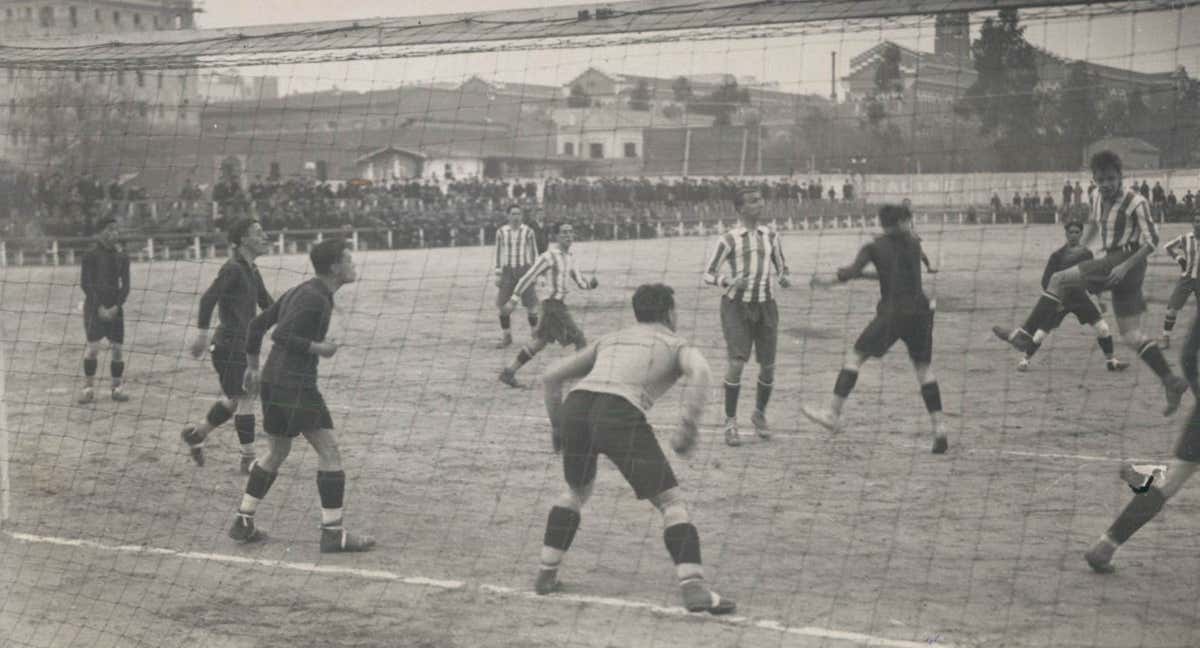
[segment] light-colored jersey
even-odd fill
[[[1134,251],[1146,243],[1156,247],[1159,241],[1157,230],[1149,214],[1149,206],[1145,198],[1135,190],[1127,189],[1123,195],[1105,210],[1102,192],[1098,191],[1093,195],[1091,217],[1099,228],[1102,248],[1106,253]]]
[[[553,243],[548,250],[540,255],[534,264],[519,281],[512,294],[520,295],[545,274],[544,284],[539,284],[538,295],[539,299],[549,299],[564,300],[568,292],[568,279],[572,281],[581,289],[587,289],[587,284],[574,266],[572,254],[563,251],[559,245]]]
[[[526,268],[534,263],[538,255],[536,236],[534,230],[526,225],[522,224],[515,228],[508,224],[504,224],[496,233],[496,244],[495,269],[499,271],[505,268]]]
[[[772,283],[775,278],[788,272],[780,237],[766,226],[760,225],[753,230],[740,225],[720,236],[706,266],[704,280],[708,285],[725,286],[745,274],[750,280],[746,289],[739,290],[730,285],[724,293],[733,301],[754,302],[773,301]],[[729,273],[722,275],[722,266],[728,265]]]
[[[1165,250],[1181,267],[1181,276],[1194,279],[1200,278],[1200,243],[1197,239],[1194,232],[1189,232],[1174,239],[1166,245]]]
[[[664,325],[641,323],[601,337],[596,343],[596,358],[592,369],[571,391],[581,390],[620,396],[646,414],[658,399],[672,387],[683,374],[680,357],[682,350],[688,346],[687,342]]]

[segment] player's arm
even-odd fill
[[[1042,276],[1041,285],[1043,289],[1046,289],[1052,276],[1059,270],[1061,264],[1060,260],[1062,255],[1062,249],[1055,252],[1049,257]]]
[[[196,336],[191,347],[192,356],[197,358],[201,357],[208,344],[208,330],[210,326],[212,314],[222,295],[225,294],[230,280],[230,274],[224,266],[220,271],[209,287],[200,297]]]
[[[672,440],[672,446],[679,455],[686,455],[694,447],[712,379],[712,373],[709,365],[699,350],[691,346],[680,349],[679,360],[684,381],[683,394],[683,410],[680,427]]]
[[[585,280],[577,268],[571,267],[569,273],[572,279],[580,289],[585,290],[593,289],[598,286],[598,282],[594,277],[590,280]]]
[[[712,286],[718,286],[722,288],[727,288],[731,283],[730,277],[720,274],[720,270],[731,252],[730,246],[726,244],[726,240],[723,235],[718,241],[716,248],[710,257],[703,276],[705,283]]]
[[[260,309],[265,310],[269,308],[273,305],[274,301],[261,278],[256,276],[255,281],[257,285],[257,302]]]
[[[1187,265],[1186,255],[1184,251],[1184,243],[1185,235],[1180,235],[1166,244],[1164,251],[1183,268],[1186,269]]]
[[[790,287],[790,273],[783,250],[781,237],[777,233],[773,235],[773,240],[771,262],[778,276],[778,280],[781,286],[785,288]]]
[[[866,266],[872,263],[869,244],[862,247],[851,264],[838,269],[833,277],[823,277],[819,275],[814,275],[810,283],[811,287],[827,287],[857,279],[877,279],[879,274],[865,270]]]
[[[535,281],[551,267],[552,263],[548,253],[542,253],[534,264],[520,279],[514,288],[512,297],[509,301],[502,309],[506,314],[510,314],[515,308],[521,297]]]
[[[495,253],[494,274],[498,278],[502,275],[502,251],[504,238],[499,230],[497,230],[495,244],[496,246]]]
[[[118,271],[119,289],[116,305],[120,306],[124,304],[131,291],[131,274],[129,258],[122,255],[120,266]]]
[[[338,348],[336,342],[316,339],[321,335],[321,324],[329,319],[332,307],[330,303],[310,293],[299,295],[303,301],[298,300],[294,311],[295,315],[281,325],[280,329],[276,331],[275,338],[277,342],[281,341],[290,352],[301,354],[307,353],[327,358],[333,356]]]
[[[1088,218],[1084,223],[1084,229],[1079,243],[1084,247],[1090,249],[1092,241],[1099,234],[1099,223],[1093,218]]]
[[[530,227],[526,227],[526,236],[527,240],[526,245],[526,249],[530,251],[529,254],[535,259],[541,252],[537,243],[537,239],[536,232]]]
[[[587,375],[595,364],[598,347],[598,343],[593,343],[586,348],[570,356],[559,361],[546,370],[542,377],[544,389],[544,401],[552,428],[552,434],[556,440],[554,447],[558,447],[557,439],[561,422],[560,413],[563,399],[562,392],[564,383],[569,380],[575,380]]]

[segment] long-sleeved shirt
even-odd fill
[[[507,223],[496,232],[496,244],[495,267],[496,273],[505,268],[527,268],[535,262],[539,254],[537,245],[536,234],[533,229],[526,225],[522,224],[515,228]]]
[[[319,356],[310,350],[311,343],[324,341],[329,328],[333,307],[333,294],[319,278],[313,278],[285,292],[280,299],[251,321],[245,349],[248,355],[258,356],[265,333],[274,326],[275,330],[272,334],[273,346],[261,374],[262,382],[281,386],[316,387]]]
[[[1181,267],[1181,276],[1196,279],[1200,278],[1200,244],[1194,232],[1189,232],[1172,240],[1166,245],[1165,250]]]
[[[1075,246],[1065,245],[1053,253],[1049,258],[1043,274],[1041,286],[1047,290],[1052,275],[1058,272],[1074,266],[1084,261],[1092,260],[1095,256],[1089,249],[1081,245]]]
[[[198,327],[205,330],[209,327],[214,307],[218,310],[219,326],[213,338],[213,343],[224,348],[244,349],[250,323],[256,312],[256,306],[266,311],[274,302],[266,288],[257,267],[239,254],[235,254],[227,260],[208,289],[200,298]]]
[[[883,234],[863,246],[851,265],[838,270],[838,280],[846,281],[860,275],[867,264],[874,264],[879,277],[881,297],[877,307],[879,315],[908,315],[924,313],[929,310],[929,302],[922,289],[921,274],[921,244],[915,237],[907,233]]]
[[[774,300],[772,283],[776,276],[785,276],[788,272],[780,238],[766,226],[760,225],[752,231],[740,225],[721,236],[706,266],[704,279],[707,284],[726,288],[725,294],[733,301],[757,302]],[[743,274],[751,280],[745,289],[737,289],[731,284]],[[722,265],[727,265],[730,271],[727,275],[721,274]]]
[[[1149,216],[1149,207],[1146,198],[1133,189],[1128,189],[1119,199],[1107,206],[1100,191],[1096,193],[1092,202],[1092,220],[1098,224],[1100,230],[1102,246],[1106,253],[1110,252],[1135,251],[1143,245],[1157,246],[1159,239],[1156,227]]]
[[[513,291],[513,295],[522,295],[541,275],[546,274],[547,278],[544,295],[538,295],[542,299],[564,300],[569,291],[568,286],[568,277],[581,289],[587,289],[588,285],[574,266],[572,255],[555,244],[539,256],[534,264],[522,277]]]
[[[123,305],[130,292],[130,262],[128,257],[118,249],[99,243],[85,254],[82,260],[80,285],[85,295],[85,307],[92,308]]]

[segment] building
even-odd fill
[[[199,74],[197,93],[208,103],[273,100],[279,98],[279,88],[278,77],[266,76],[244,77],[235,69],[221,71],[204,71]]]
[[[560,177],[579,164],[577,160],[550,155],[523,155],[501,147],[485,150],[467,149],[449,145],[433,145],[420,150],[388,146],[368,153],[356,159],[354,176],[375,183],[389,183],[395,180],[418,179],[436,181],[452,181],[473,178],[537,178]]]
[[[161,148],[153,143],[158,135],[196,132],[201,101],[196,70],[100,70],[44,71],[8,68],[0,73],[0,157],[22,168],[75,173],[87,170],[112,176],[136,172],[156,164],[153,158]],[[0,35],[8,46],[47,37],[104,38],[112,34],[171,29],[193,29],[196,7],[191,0],[86,0],[38,5],[19,0],[0,0]]]
[[[475,75],[457,87],[463,92],[470,94],[487,94],[503,96],[520,100],[525,100],[532,104],[543,104],[556,105],[564,95],[562,88],[557,86],[489,81]]]

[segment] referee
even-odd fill
[[[94,384],[97,367],[100,341],[107,338],[110,344],[111,397],[113,401],[124,402],[130,400],[121,387],[125,365],[122,354],[124,339],[124,317],[123,306],[130,292],[130,261],[119,245],[120,230],[115,218],[107,217],[99,220],[95,246],[87,252],[82,259],[80,286],[85,295],[83,314],[86,342],[83,363],[85,386],[78,400],[81,405],[95,401]]]

